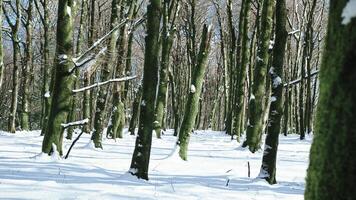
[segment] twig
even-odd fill
[[[131,77],[127,77],[121,78],[113,79],[103,82],[99,82],[89,86],[82,88],[73,90],[72,92],[75,93],[83,92],[91,89],[115,82],[122,82],[132,80],[137,78],[137,76],[129,76]]]

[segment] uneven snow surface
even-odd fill
[[[229,137],[220,132],[202,131],[192,135],[189,148],[188,161],[181,161],[174,149],[176,139],[170,131],[159,140],[154,137],[150,167],[150,181],[139,180],[127,173],[130,163],[136,137],[128,135],[122,140],[104,140],[103,144],[104,150],[97,150],[89,143],[90,135],[84,135],[74,147],[68,160],[51,157],[40,153],[42,140],[39,131],[32,132],[20,132],[14,135],[9,133],[0,132],[0,199],[133,199],[177,199],[188,200],[192,199],[217,200],[231,199],[246,200],[258,200],[283,199],[290,200],[303,199],[306,172],[311,138],[300,142],[297,135],[280,138],[280,148],[278,153],[277,174],[278,184],[271,186],[263,180],[255,179],[260,170],[262,151],[255,154],[251,154],[235,141],[231,141]],[[248,171],[247,164],[249,160],[251,167],[251,178],[247,177]],[[64,153],[68,149],[71,143],[65,140],[64,147]]]

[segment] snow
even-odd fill
[[[355,17],[356,17],[356,0],[349,0],[347,4],[343,10],[342,15],[343,19],[342,24],[346,25],[351,22],[351,19]]]
[[[282,80],[278,75],[277,77],[273,79],[273,87],[276,88],[281,84],[282,84]]]
[[[254,94],[251,93],[250,97],[250,101],[255,100],[255,98]]]
[[[178,148],[176,148],[176,137],[172,136],[174,130],[168,130],[166,134],[160,139],[153,138],[152,151],[149,176],[151,181],[139,180],[128,172],[134,173],[138,169],[129,169],[136,137],[128,134],[126,128],[124,139],[115,141],[103,138],[103,151],[88,147],[90,143],[90,135],[84,134],[72,150],[71,155],[67,160],[50,157],[45,154],[40,153],[41,145],[43,139],[39,131],[27,132],[21,132],[14,134],[0,131],[0,183],[1,199],[21,199],[25,198],[38,199],[157,199],[180,199],[184,200],[197,199],[213,200],[217,199],[258,200],[284,199],[293,200],[302,200],[305,186],[305,178],[308,161],[309,150],[312,138],[307,136],[306,140],[300,141],[298,135],[281,136],[278,154],[277,167],[277,178],[278,184],[271,186],[263,180],[256,178],[260,173],[263,151],[252,154],[246,149],[240,147],[236,140],[231,141],[230,137],[221,132],[205,131],[196,131],[191,137],[188,155],[188,161],[182,161],[178,156]],[[65,154],[72,142],[65,140],[63,148]],[[247,162],[251,164],[251,178],[248,177]]]
[[[44,95],[45,98],[49,98],[50,96],[50,92],[48,90]]]
[[[72,11],[71,13],[71,7],[67,5],[66,8],[67,15],[71,16]]]
[[[273,96],[270,98],[270,102],[274,102],[278,100],[277,99],[275,96]]]
[[[196,88],[195,85],[192,84],[190,88],[190,92],[194,94],[196,92]]]
[[[65,124],[61,124],[62,127],[65,128],[72,126],[75,126],[84,125],[88,123],[89,123],[89,119],[87,117],[86,119],[78,121]]]

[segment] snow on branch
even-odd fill
[[[86,119],[74,122],[72,122],[65,124],[61,124],[61,126],[65,129],[69,127],[78,126],[85,125],[89,123],[89,119],[88,118]]]
[[[298,30],[294,30],[288,33],[288,35],[293,35],[300,32],[299,28]]]
[[[105,41],[116,31],[120,28],[125,25],[132,20],[128,19],[126,19],[117,25],[105,35],[93,43],[94,44],[83,53],[79,56],[75,58],[71,59],[74,64],[74,68],[70,70],[70,73],[72,73],[76,70],[75,69],[85,66],[87,66],[88,63],[91,63],[91,61],[96,60],[97,56],[98,56],[107,50],[104,47],[99,53],[99,55],[94,54],[91,54],[99,45]],[[134,25],[138,25],[142,23],[145,19],[145,17],[143,17],[134,22]]]
[[[137,76],[130,76],[128,77],[113,79],[103,82],[99,82],[89,86],[82,88],[74,90],[73,89],[73,93],[77,93],[82,92],[93,89],[94,88],[102,86],[108,84],[115,82],[122,82],[132,80],[137,78]]]

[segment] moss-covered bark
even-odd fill
[[[108,134],[113,138],[122,138],[123,130],[125,123],[125,119],[126,115],[125,110],[125,103],[124,105],[125,100],[124,85],[120,83],[113,86],[113,105],[109,127],[108,128]],[[117,55],[117,64],[115,70],[115,77],[118,78],[125,76],[125,66],[126,50],[128,39],[128,30],[127,25],[123,25],[120,30],[120,37],[117,44],[118,48]],[[134,5],[133,7],[134,2],[124,1],[121,2],[120,19],[125,18],[125,8],[128,7],[129,11],[126,17],[131,18],[133,11]]]
[[[241,46],[240,57],[241,61],[239,63],[239,75],[237,81],[237,88],[236,101],[234,122],[233,131],[235,132],[232,134],[237,136],[238,142],[241,134],[243,134],[239,131],[244,129],[241,127],[243,119],[243,106],[245,91],[245,83],[247,75],[247,69],[249,61],[250,50],[249,45],[249,38],[248,34],[249,30],[249,16],[251,4],[250,0],[243,0],[241,10],[240,16],[240,20],[242,20],[241,25],[241,29],[239,35],[241,42]]]
[[[49,15],[48,0],[43,0],[41,2],[43,9],[43,14],[41,20],[42,20],[43,30],[43,75],[42,96],[42,109],[41,124],[42,126],[41,135],[44,135],[47,129],[47,125],[49,116],[50,106],[50,102],[51,98],[49,98],[50,92],[50,87],[51,71],[53,70],[49,63],[49,47],[50,43],[49,34]],[[34,1],[37,8],[38,10],[39,8],[37,1]]]
[[[288,34],[286,29],[287,13],[286,7],[285,0],[276,0],[276,23],[275,32],[276,36],[275,45],[273,51],[273,58],[272,67],[270,71],[272,92],[270,109],[269,116],[269,123],[267,129],[267,134],[261,168],[260,177],[265,179],[271,184],[276,184],[276,163],[278,146],[278,142],[279,136],[281,129],[281,118],[283,114],[283,86],[282,82],[283,78],[283,71],[286,43]]]
[[[329,18],[326,42],[320,74],[320,98],[318,106],[315,130],[315,135],[311,149],[310,160],[307,176],[307,181],[305,195],[306,200],[344,199],[347,200],[356,199],[356,191],[354,187],[356,183],[356,125],[355,121],[356,115],[356,86],[355,82],[356,78],[356,53],[355,49],[356,43],[356,17],[352,18],[350,23],[342,18],[345,7],[353,1],[344,0],[331,0],[330,5]]]
[[[138,121],[139,114],[140,108],[140,104],[142,96],[142,86],[140,86],[137,90],[135,98],[133,103],[132,110],[132,115],[130,120],[129,127],[128,131],[129,131],[131,135],[135,135],[135,131]]]
[[[32,27],[32,16],[33,0],[29,0],[28,2],[28,6],[26,10],[27,16],[25,27],[26,31],[26,36],[25,61],[22,72],[22,97],[21,122],[21,129],[24,130],[29,130],[30,128],[29,113],[29,105],[30,107],[29,97],[30,93],[29,89],[30,83],[30,68],[31,70],[33,60],[32,59]]]
[[[96,104],[96,111],[94,121],[94,131],[92,137],[92,139],[96,148],[102,148],[102,144],[101,144],[104,127],[105,118],[106,114],[105,112],[108,93],[108,86],[105,86],[100,89]],[[111,77],[114,64],[116,60],[114,55],[116,55],[116,46],[117,38],[120,30],[116,30],[111,36],[108,41],[108,51],[102,64],[103,69],[101,75],[101,80],[104,81],[108,80]],[[119,18],[119,12],[120,0],[113,0],[111,6],[111,22],[110,29],[113,29],[117,25]]]
[[[190,90],[187,101],[185,107],[185,111],[182,124],[179,133],[179,139],[178,143],[180,147],[179,154],[183,160],[187,160],[187,154],[190,135],[193,130],[196,117],[198,113],[198,105],[204,79],[205,71],[210,47],[211,31],[205,24],[203,30],[201,39],[201,43],[197,61],[192,79]]]
[[[3,53],[3,44],[2,37],[0,37],[0,90],[2,87],[4,71]],[[2,12],[3,7],[2,5],[3,1],[1,0],[0,1],[0,24],[2,24],[2,20],[3,10]],[[2,26],[0,26],[0,32],[2,32]]]
[[[62,155],[63,128],[61,124],[66,123],[68,115],[71,109],[71,99],[74,97],[72,92],[76,78],[74,74],[68,72],[74,67],[72,62],[70,61],[73,50],[73,37],[72,12],[73,0],[60,0],[58,3],[57,35],[56,66],[56,75],[54,83],[50,114],[48,122],[47,131],[43,140],[42,147],[42,152],[49,154],[53,153],[52,144],[56,145],[58,152]]]
[[[10,25],[12,38],[13,52],[13,62],[12,83],[12,88],[11,103],[9,120],[8,125],[8,131],[12,133],[16,133],[16,118],[18,102],[19,84],[19,74],[20,54],[20,43],[19,32],[22,15],[20,5],[20,1],[16,0],[16,19],[14,24],[12,24],[12,20],[10,19],[9,15],[5,13],[5,15],[7,19],[8,24]]]
[[[145,39],[145,59],[144,64],[143,87],[142,104],[141,102],[140,117],[138,135],[136,139],[135,148],[132,159],[130,169],[130,173],[138,177],[139,178],[148,180],[148,173],[150,156],[152,139],[152,134],[153,128],[156,92],[156,90],[158,79],[157,75],[158,73],[158,63],[159,43],[158,39],[160,30],[161,4],[161,0],[150,0],[147,9],[147,35]]]
[[[272,33],[274,6],[275,8],[275,0],[264,0],[263,4],[261,20],[261,29],[259,42],[257,55],[257,59],[255,68],[254,73],[251,97],[249,103],[249,123],[247,127],[247,135],[245,143],[244,141],[244,146],[248,146],[250,151],[254,153],[260,148],[260,144],[262,135],[263,128],[264,108],[266,92],[266,80],[267,70],[269,58],[269,46]]]
[[[163,6],[163,21],[162,42],[162,47],[160,71],[160,76],[158,90],[156,107],[155,114],[155,118],[154,127],[156,132],[157,138],[160,138],[162,129],[164,129],[163,123],[166,110],[166,106],[168,86],[168,73],[170,57],[171,48],[173,43],[174,35],[175,30],[172,25],[173,22],[170,16],[171,14],[169,9],[170,5],[170,1],[165,0]],[[173,6],[177,5],[176,1],[173,1]]]

